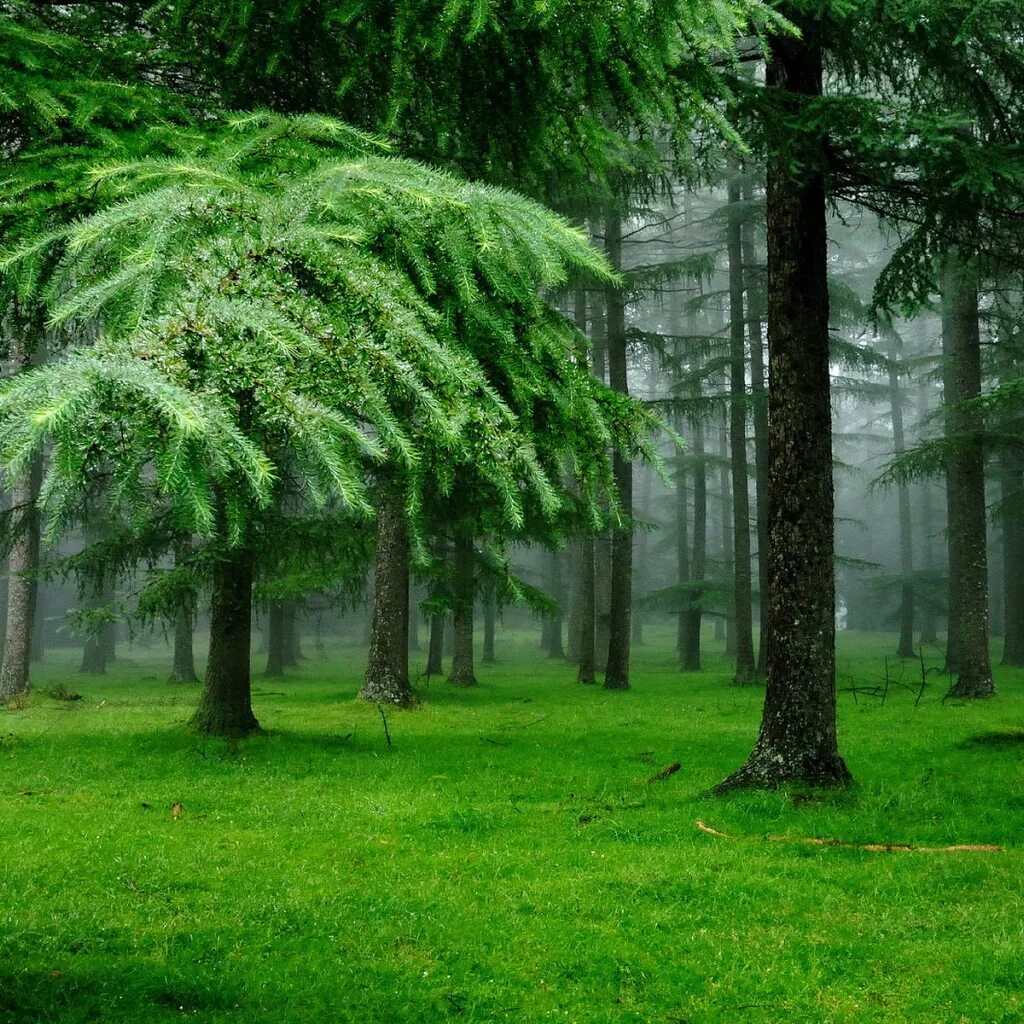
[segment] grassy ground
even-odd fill
[[[79,677],[57,655],[39,671],[31,706],[0,715],[0,1021],[157,1022],[164,1020],[310,1022],[689,1022],[1019,1022],[1024,1020],[1024,747],[1024,674],[1001,672],[999,698],[972,706],[939,702],[945,681],[934,676],[919,707],[912,692],[895,686],[887,701],[840,694],[842,746],[860,786],[846,794],[702,795],[747,753],[756,731],[761,691],[730,686],[723,662],[697,678],[675,672],[667,635],[651,634],[637,654],[633,691],[621,694],[576,686],[567,665],[538,660],[535,637],[502,638],[500,665],[481,669],[481,687],[463,692],[434,680],[422,708],[389,716],[394,745],[387,748],[378,712],[354,701],[362,657],[354,647],[309,660],[293,680],[257,683],[256,709],[269,734],[238,744],[201,741],[183,730],[198,689],[165,685],[166,651],[136,649],[106,678]],[[999,843],[1004,853],[880,853],[765,841],[766,834],[914,844]],[[840,687],[881,683],[889,639],[844,635],[840,654]],[[61,681],[85,698],[67,705],[38,691]],[[698,832],[697,818],[744,839],[730,841]],[[644,781],[673,760],[683,768],[663,782]]]

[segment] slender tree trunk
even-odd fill
[[[724,422],[719,429],[719,455],[722,461],[719,473],[719,483],[721,507],[721,519],[722,575],[725,580],[734,579],[735,569],[735,554],[733,528],[734,524],[734,512],[732,495],[731,474],[726,467],[729,456],[729,443],[727,426]],[[720,639],[724,636],[725,644],[724,652],[727,657],[734,657],[736,653],[735,619],[728,605],[720,621],[722,636],[715,635]]]
[[[797,153],[775,153],[769,163],[767,200],[769,319],[770,528],[769,532],[770,622],[765,703],[758,740],[746,763],[719,786],[719,792],[744,786],[772,788],[789,781],[815,785],[843,785],[851,778],[838,750],[836,723],[834,584],[834,528],[829,357],[829,314],[823,137],[804,137]],[[822,94],[822,56],[816,23],[804,21],[801,38],[777,38],[765,85],[795,107]]]
[[[607,662],[605,668],[604,689],[627,689],[630,684],[630,649],[631,639],[633,539],[630,519],[633,509],[633,487],[632,464],[621,452],[613,453],[614,473],[621,514],[628,521],[613,529],[611,559],[611,596],[609,608],[609,641]],[[609,380],[610,387],[621,394],[628,394],[626,329],[624,297],[617,285],[606,288]],[[605,243],[610,263],[617,270],[622,264],[621,216],[612,209],[605,219]]]
[[[733,615],[736,650],[735,682],[745,685],[756,676],[756,667],[753,644],[749,490],[746,430],[746,348],[745,339],[744,280],[742,260],[742,209],[740,205],[740,185],[734,175],[728,184],[729,218],[727,232],[727,244],[729,263],[730,321],[729,378],[730,390],[729,413],[729,433],[733,520],[734,566],[734,594]]]
[[[408,639],[408,649],[410,653],[417,652],[420,650],[420,642],[419,631],[420,621],[419,600],[413,592],[410,584],[410,599],[408,615],[409,634]]]
[[[1024,665],[1024,461],[1017,452],[1003,454],[1002,460],[1002,500],[1004,508],[1003,531],[1004,591],[1005,626],[1002,665],[1019,667]]]
[[[685,671],[701,671],[704,586],[707,560],[707,471],[705,459],[705,446],[703,426],[697,426],[693,436],[693,526],[692,553],[690,562],[691,602],[688,614],[688,633],[683,667]]]
[[[928,570],[936,570],[935,546],[932,533],[935,529],[931,482],[926,480],[920,484],[919,495],[921,551],[923,567]],[[921,633],[918,642],[923,645],[938,645],[936,625],[936,611],[933,601],[933,596],[929,591],[928,598],[921,608]],[[922,384],[919,391],[918,410],[918,424],[922,423],[927,415],[929,406],[927,385]]]
[[[195,593],[191,590],[187,595],[183,594],[179,599],[173,627],[173,646],[172,667],[168,682],[173,683],[192,683],[197,681],[194,658],[193,641],[195,614]],[[175,544],[174,551],[175,568],[183,568],[185,561],[191,552],[190,542],[184,541]]]
[[[477,684],[474,666],[473,631],[474,621],[474,555],[473,536],[463,528],[456,532],[454,551],[454,595],[455,603],[453,620],[454,648],[450,683],[461,686],[473,686]]]
[[[360,697],[365,700],[407,706],[415,702],[409,676],[409,643],[408,632],[410,591],[409,574],[409,539],[402,490],[394,481],[381,484],[377,514],[377,539],[374,563],[374,600],[368,660]]]
[[[283,663],[286,668],[293,668],[298,666],[299,662],[305,658],[301,648],[301,632],[295,599],[288,599],[283,602]]]
[[[949,422],[956,445],[951,456],[953,486],[949,494],[950,602],[956,609],[957,640],[950,634],[948,642],[955,655],[951,662],[958,677],[950,695],[963,698],[988,697],[996,692],[990,664],[984,445],[975,435],[982,425],[981,415],[961,404],[981,395],[981,379],[978,295],[976,272],[969,262],[954,255],[947,260],[943,275],[943,346],[951,351],[950,380],[952,391],[945,397],[950,403]]]
[[[285,673],[286,623],[286,606],[283,600],[272,600],[269,604],[267,614],[266,639],[267,659],[264,675],[273,678],[282,677]]]
[[[596,683],[596,658],[595,653],[596,635],[595,536],[590,533],[583,536],[580,541],[580,619],[579,664],[577,679],[580,683],[591,684]]]
[[[768,434],[768,410],[764,363],[764,349],[762,325],[764,304],[761,274],[757,262],[753,220],[749,210],[743,224],[742,242],[748,312],[751,377],[751,397],[754,433],[757,535],[758,541],[759,638],[757,660],[757,675],[764,676],[768,629],[767,609],[769,598],[768,547],[768,475],[769,471]],[[748,183],[744,189],[744,198],[749,203],[753,198],[753,187]]]
[[[483,664],[495,664],[495,650],[496,606],[495,588],[493,579],[489,579],[486,583],[482,602],[483,624],[483,639],[482,660]]]
[[[37,456],[25,477],[12,487],[10,526],[16,537],[9,554],[7,609],[3,659],[0,665],[0,700],[6,700],[29,690],[29,676],[35,608],[35,592],[39,582],[31,575],[38,569],[40,540],[37,503],[42,473],[42,460]]]
[[[914,569],[912,512],[909,485],[902,481],[898,487],[899,544],[900,571],[903,578],[901,587],[900,622],[897,655],[902,658],[914,658],[915,598],[914,587],[911,578]],[[899,383],[899,377],[895,362],[900,354],[899,342],[895,341],[890,351],[889,387],[894,450],[895,457],[903,455],[906,450],[903,410],[903,398]]]
[[[561,558],[560,552],[552,551],[549,556],[549,568],[551,593],[558,606],[551,618],[546,650],[549,657],[561,659],[565,659],[565,652],[563,642],[563,619],[564,591]]]
[[[692,601],[690,586],[690,561],[688,527],[689,505],[685,456],[681,451],[675,459],[676,529],[677,569],[677,584],[680,589],[679,606],[677,614],[676,647],[681,667],[685,669],[687,659],[688,633],[688,625]]]
[[[442,613],[435,612],[431,614],[427,664],[425,670],[426,676],[438,675],[442,674],[443,669],[445,621],[446,615]]]
[[[240,737],[260,730],[251,706],[251,610],[253,569],[251,553],[242,547],[225,551],[214,565],[212,576],[210,642],[204,688],[199,705],[190,722],[191,727],[202,734],[229,737]]]

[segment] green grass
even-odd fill
[[[435,679],[421,708],[388,716],[394,745],[387,748],[378,712],[355,701],[361,652],[341,646],[286,681],[256,681],[256,709],[269,734],[237,744],[199,740],[183,728],[198,688],[166,685],[166,651],[136,649],[106,678],[77,677],[58,653],[40,669],[30,707],[0,715],[0,1021],[159,1022],[164,1020],[310,1022],[689,1022],[1024,1022],[1024,674],[1000,672],[998,699],[972,705],[939,702],[945,681],[934,677],[919,708],[911,691],[895,687],[886,702],[840,693],[842,748],[860,785],[843,794],[738,794],[717,801],[703,794],[746,756],[756,731],[762,691],[730,686],[723,661],[698,678],[676,673],[666,633],[649,630],[648,644],[637,650],[633,691],[617,694],[574,685],[568,666],[539,659],[535,637],[500,638],[501,664],[480,670],[481,687],[463,692]],[[879,853],[764,841],[766,833],[914,844],[999,843],[1005,853]],[[842,636],[840,687],[880,683],[891,639]],[[61,681],[85,698],[67,705],[40,692]],[[731,841],[699,833],[697,819],[746,839]],[[673,760],[683,768],[663,782],[644,781]]]

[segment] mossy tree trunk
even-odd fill
[[[608,652],[603,685],[605,689],[617,690],[630,688],[633,534],[630,519],[633,509],[633,468],[630,460],[617,450],[613,455],[613,469],[623,523],[612,530],[608,646]],[[618,286],[609,286],[606,290],[608,367],[610,387],[621,394],[628,394],[626,325],[624,295]],[[612,208],[605,219],[605,247],[611,265],[617,270],[622,267],[622,226],[620,213]]]
[[[415,702],[409,676],[408,627],[410,583],[409,578],[409,538],[402,490],[393,480],[381,484],[377,512],[376,547],[374,561],[374,598],[367,667],[359,696],[366,700],[406,706]]]
[[[769,511],[770,640],[766,658],[767,682],[762,721],[757,742],[746,763],[719,786],[719,792],[745,786],[772,788],[787,782],[821,785],[847,784],[851,778],[838,750],[836,726],[832,432],[829,365],[829,321],[824,138],[810,128],[799,139],[798,153],[773,154],[768,170],[769,414],[770,474]],[[801,38],[776,39],[765,86],[797,114],[822,93],[822,56],[815,23],[804,20]]]
[[[202,734],[226,737],[240,737],[259,731],[259,725],[253,712],[251,701],[251,644],[253,561],[251,552],[245,547],[225,549],[214,564],[212,575],[209,650],[203,692],[197,709],[190,722],[191,727]]]
[[[474,545],[472,533],[465,527],[456,532],[453,557],[454,597],[453,623],[454,645],[449,683],[461,686],[473,686],[477,684],[474,663],[474,623],[475,567]]]

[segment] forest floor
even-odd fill
[[[948,681],[934,674],[916,707],[919,669],[911,662],[885,700],[846,688],[880,686],[893,638],[840,636],[841,745],[859,785],[848,792],[706,795],[747,753],[755,736],[763,691],[732,686],[720,656],[698,677],[677,672],[667,632],[652,629],[635,654],[634,689],[622,694],[576,685],[569,665],[542,659],[534,635],[499,636],[500,664],[479,667],[480,687],[466,691],[432,680],[418,709],[388,714],[389,748],[377,709],[356,702],[362,651],[337,645],[284,680],[255,679],[255,709],[268,734],[239,743],[199,740],[184,729],[199,688],[168,686],[166,648],[130,648],[107,677],[79,676],[59,651],[40,668],[29,707],[0,714],[0,1021],[121,1022],[197,1021],[404,1024],[495,1021],[606,1024],[743,1022],[970,1022],[1024,1022],[1024,672],[999,671],[997,699],[973,704],[940,701]],[[768,836],[832,838],[861,844],[999,844],[1004,852],[885,852],[777,841]],[[70,703],[43,693],[60,682],[84,698]],[[662,780],[647,781],[676,761],[682,768]],[[698,830],[698,819],[729,837]]]

